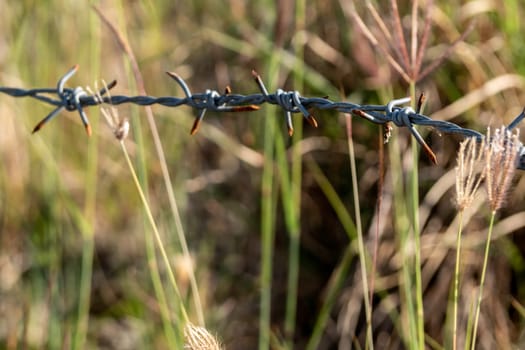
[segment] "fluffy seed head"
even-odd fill
[[[484,166],[484,160],[485,138],[480,141],[473,137],[470,137],[461,142],[457,157],[456,176],[456,204],[460,212],[470,206],[481,183],[485,175]]]
[[[492,211],[496,211],[502,207],[505,201],[507,193],[511,183],[518,160],[518,152],[521,145],[519,138],[519,128],[513,133],[504,127],[499,128],[501,129],[496,129],[492,136],[490,127],[487,132],[487,143],[485,147],[486,186],[490,207]]]
[[[188,324],[184,330],[185,343],[184,348],[186,350],[222,350],[222,347],[219,341],[203,327],[193,326],[195,325]]]

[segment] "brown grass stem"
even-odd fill
[[[149,222],[151,226],[156,241],[168,274],[168,277],[176,294],[180,310],[184,318],[182,321],[186,324],[189,320],[175,277],[173,270],[162,240],[161,236],[154,219],[148,202],[136,173],[123,139],[121,140],[120,145],[129,169],[138,192]]]
[[[162,145],[159,134],[153,114],[152,108],[146,105],[145,111],[159,161],[167,193],[171,211],[174,219],[177,236],[182,249],[183,254],[188,261],[192,260],[186,239],[178,206],[176,201],[164,151]],[[137,60],[131,47],[126,39],[109,19],[96,6],[92,6],[102,20],[109,28],[118,42],[121,48],[128,56],[133,70],[139,93],[146,95],[143,78]],[[189,264],[189,278],[199,326],[205,325],[203,309],[199,293],[193,265]]]
[[[352,118],[350,114],[345,114],[347,137],[347,142],[349,153],[349,157],[351,169],[352,188],[355,213],[355,219],[357,235],[362,285],[366,319],[366,330],[367,340],[365,349],[374,349],[372,326],[372,306],[369,297],[369,293],[367,267],[367,259],[368,255],[365,249],[364,244],[363,231],[362,227],[357,178],[357,173],[352,133]]]

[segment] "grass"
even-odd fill
[[[392,138],[380,154],[381,133],[378,127],[360,119],[351,120],[351,133],[346,131],[346,118],[327,111],[312,111],[320,125],[316,130],[294,115],[294,136],[288,136],[282,111],[265,105],[259,112],[228,114],[208,113],[196,136],[188,135],[196,114],[188,108],[118,106],[118,115],[129,120],[131,129],[122,149],[96,107],[88,110],[94,136],[87,138],[75,113],[63,113],[33,136],[29,131],[51,108],[33,101],[0,96],[2,169],[0,173],[0,310],[7,316],[0,319],[0,348],[178,348],[189,334],[203,335],[205,326],[228,349],[258,348],[263,349],[400,348],[519,348],[523,324],[523,250],[523,179],[515,175],[505,206],[496,211],[484,204],[483,193],[465,213],[452,204],[455,198],[453,176],[460,138],[418,128],[429,148],[422,148],[405,128],[394,128]],[[186,80],[194,92],[231,86],[234,93],[259,92],[250,73],[255,68],[270,91],[298,89],[303,96],[321,96],[367,104],[384,104],[392,98],[411,96],[414,104],[421,90],[427,94],[425,113],[481,131],[510,122],[523,109],[523,43],[515,38],[523,29],[518,17],[525,9],[516,0],[472,12],[472,3],[434,1],[434,11],[426,12],[425,2],[389,2],[378,8],[391,34],[405,40],[407,49],[371,44],[345,2],[297,1],[295,7],[277,9],[272,1],[214,3],[203,0],[182,5],[162,0],[112,3],[50,1],[40,7],[29,1],[3,3],[0,46],[1,86],[50,87],[74,63],[81,68],[67,85],[94,86],[94,81],[118,79],[113,94],[183,95],[166,71],[175,72]],[[383,33],[367,2],[356,2],[356,12],[377,39]],[[439,162],[434,166],[427,156],[430,148]],[[100,7],[107,23],[91,7]],[[429,22],[432,35],[424,39]],[[418,48],[424,47],[420,66]],[[475,19],[475,31],[467,30]]]

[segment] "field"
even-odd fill
[[[461,176],[462,164],[470,159],[464,133],[451,133],[421,125],[412,125],[423,137],[419,143],[407,125],[375,124],[358,108],[346,114],[333,109],[308,108],[307,117],[293,112],[293,130],[282,107],[263,100],[249,107],[215,112],[211,106],[200,123],[195,122],[202,111],[187,105],[175,107],[129,103],[83,107],[91,125],[86,129],[77,110],[64,110],[44,124],[37,124],[56,107],[30,97],[17,98],[0,93],[0,349],[327,349],[525,349],[525,211],[523,170],[513,170],[519,145],[502,130],[502,153],[489,145],[497,143],[499,127],[508,126],[525,106],[525,44],[523,40],[525,7],[518,1],[453,0],[325,1],[166,1],[132,1],[0,0],[0,87],[55,88],[58,80],[74,67],[65,88],[81,87],[89,98],[113,80],[118,81],[105,98],[124,96],[187,97],[187,93],[257,94],[298,91],[302,97],[317,97],[339,102],[383,106],[395,99],[410,97],[409,106],[436,121],[446,121],[490,136],[479,150],[482,166],[479,190],[469,197],[472,175]]]

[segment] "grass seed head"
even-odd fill
[[[485,175],[484,166],[484,160],[485,138],[480,141],[473,137],[470,137],[461,142],[457,157],[456,174],[456,204],[460,212],[470,206]]]
[[[186,350],[219,350],[223,349],[221,344],[206,328],[202,327],[195,326],[189,323],[184,330],[185,343],[184,348]]]
[[[345,6],[344,10],[349,13],[357,27],[372,46],[376,48],[394,70],[409,84],[419,82],[435,70],[449,57],[460,42],[473,30],[472,25],[466,30],[454,41],[447,45],[438,57],[429,62],[425,62],[425,55],[429,46],[429,41],[432,35],[433,24],[432,19],[432,12],[434,8],[434,0],[428,0],[424,6],[420,6],[419,0],[412,0],[410,19],[408,29],[403,24],[403,19],[398,7],[398,0],[389,0],[389,9],[383,8],[377,8],[369,1],[363,2],[374,21],[368,25],[357,11],[354,1],[349,2],[349,6]],[[423,9],[423,13],[421,14],[419,9]],[[421,20],[423,26],[418,25]]]
[[[518,152],[521,146],[519,139],[519,128],[513,133],[504,127],[495,130],[493,136],[489,127],[487,133],[487,142],[485,146],[486,189],[491,210],[496,211],[503,206],[515,171],[518,159]]]

